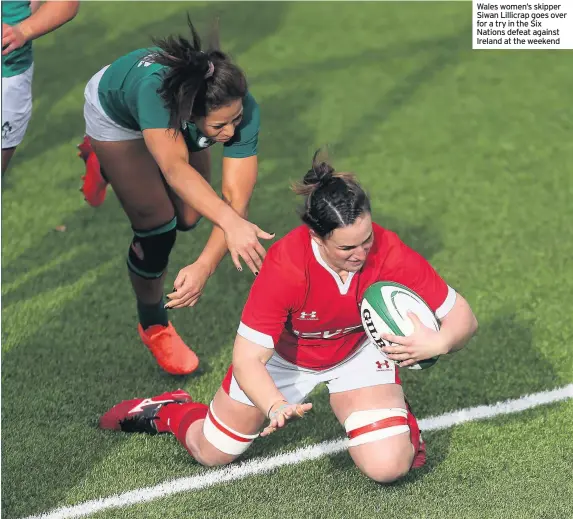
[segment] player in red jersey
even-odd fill
[[[475,332],[477,323],[468,303],[443,280],[424,258],[404,244],[396,234],[372,223],[369,199],[351,174],[335,172],[326,162],[317,162],[315,154],[313,166],[295,190],[306,198],[302,219],[305,225],[296,228],[270,248],[244,309],[234,346],[232,366],[210,405],[193,402],[190,396],[181,390],[150,399],[136,399],[118,404],[101,418],[100,427],[127,431],[172,432],[197,461],[205,465],[219,465],[231,462],[244,452],[258,435],[266,419],[270,420],[260,435],[265,436],[286,425],[290,419],[301,417],[313,406],[303,400],[321,381],[328,385],[332,409],[349,436],[349,452],[359,469],[375,481],[391,483],[425,462],[425,449],[416,420],[405,400],[396,365],[407,366],[427,358],[461,349]],[[414,316],[415,332],[407,338],[388,336],[396,344],[381,351],[368,340],[361,324],[359,304],[366,287],[380,280],[398,282],[412,289],[427,301],[441,323],[439,332],[428,329]]]

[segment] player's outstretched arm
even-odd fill
[[[286,425],[289,420],[303,417],[306,411],[312,409],[312,404],[308,403],[302,404],[289,404],[274,383],[265,366],[272,356],[275,349],[266,348],[237,335],[233,352],[233,372],[238,384],[253,403],[269,418],[270,422],[260,436],[265,436]]]
[[[38,7],[39,2],[32,2],[32,15],[15,26],[3,25],[2,47],[3,49],[2,54],[6,55],[16,49],[21,47],[27,42],[53,31],[73,19],[79,11],[79,0],[74,1],[53,1],[41,3]]]
[[[243,270],[239,258],[243,260],[254,274],[259,271],[261,262],[265,255],[265,250],[258,239],[271,239],[275,236],[265,232],[254,224],[239,216],[235,210],[221,199],[206,180],[188,162],[188,152],[183,137],[179,135],[175,136],[173,131],[160,128],[149,128],[142,131],[146,145],[162,172],[167,182],[182,200],[223,230],[225,235],[225,240],[233,261],[238,270]]]
[[[223,161],[222,184],[222,198],[239,216],[246,219],[250,200],[257,180],[258,170],[257,155],[245,158],[233,158],[225,157]],[[220,227],[215,226],[206,244],[197,261],[203,264],[213,273],[227,252],[227,246],[224,234]],[[253,258],[258,273],[265,255],[263,249],[260,256]]]
[[[167,295],[169,301],[166,307],[173,308],[193,307],[201,297],[203,289],[209,277],[213,274],[228,250],[224,232],[220,227],[214,225],[211,234],[202,252],[195,262],[181,269],[174,282],[174,292]],[[256,183],[258,170],[257,155],[244,158],[223,158],[223,167],[222,195],[225,202],[242,218],[247,218],[248,205]],[[256,269],[255,275],[260,270],[265,253],[264,248],[260,257],[256,255],[253,259]]]

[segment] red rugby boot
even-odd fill
[[[108,183],[102,176],[99,161],[92,148],[88,136],[84,136],[82,143],[77,146],[79,150],[78,156],[85,162],[86,168],[86,173],[82,176],[83,184],[81,190],[88,204],[94,207],[98,207],[104,202]]]
[[[177,404],[180,405],[193,402],[191,396],[183,390],[179,389],[172,392],[167,392],[151,398],[126,400],[114,406],[101,417],[99,421],[100,429],[119,430],[126,432],[140,432],[152,434],[167,432],[171,431],[167,423],[159,417],[159,412],[164,406]]]

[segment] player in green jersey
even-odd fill
[[[171,37],[156,42],[154,47],[134,51],[120,58],[97,73],[86,86],[84,111],[87,135],[80,147],[80,155],[86,162],[86,173],[82,190],[89,204],[96,206],[103,202],[107,184],[111,184],[131,224],[134,234],[128,253],[127,265],[137,301],[140,337],[153,354],[162,368],[172,374],[189,374],[199,365],[196,355],[181,339],[168,319],[166,309],[193,306],[199,299],[206,283],[228,250],[237,269],[242,270],[240,257],[256,275],[266,252],[258,239],[270,239],[274,237],[246,220],[248,206],[257,178],[257,147],[259,127],[259,107],[248,90],[245,75],[216,45],[202,52],[200,38],[189,20],[192,38]],[[195,262],[182,269],[175,279],[173,292],[163,299],[163,285],[170,252],[175,242],[177,231],[192,230],[202,215],[214,224],[213,230],[202,252]],[[210,186],[210,146],[220,142],[224,147],[222,170],[222,200]]]
[[[32,40],[52,31],[74,18],[79,8],[79,1],[42,2],[36,1],[3,1],[1,5],[2,17],[2,173],[3,175],[16,148],[23,140],[32,111],[32,92],[31,88],[33,72]]]

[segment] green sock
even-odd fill
[[[146,329],[151,326],[159,324],[164,326],[168,326],[168,320],[167,311],[164,307],[164,300],[163,296],[158,303],[152,304],[147,304],[137,300],[137,309],[140,323],[143,329]]]

